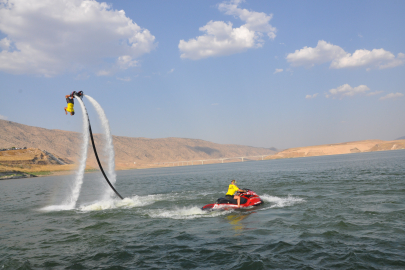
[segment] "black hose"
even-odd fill
[[[91,127],[89,117],[87,113],[86,111],[86,113],[88,118],[89,128],[90,135],[94,152],[100,169],[106,180],[109,185],[116,194],[116,195],[122,199],[124,198],[117,192],[117,191],[111,183],[107,177],[103,169],[98,156],[94,141]]]

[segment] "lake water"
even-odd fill
[[[116,189],[127,199],[102,200],[107,186],[100,172],[86,174],[77,207],[72,210],[52,210],[54,205],[59,205],[67,194],[74,175],[0,181],[0,269],[362,269],[405,269],[405,150],[393,151],[292,159],[165,168],[142,170],[118,171]],[[238,186],[252,189],[266,202],[257,208],[243,210],[203,212],[200,208],[224,195],[231,179],[236,179]]]

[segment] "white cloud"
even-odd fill
[[[0,40],[0,48],[3,50],[7,50],[9,49],[11,45],[11,42],[8,38],[4,38]]]
[[[129,55],[126,55],[118,57],[117,62],[118,67],[121,69],[128,69],[128,68],[137,66],[137,61],[132,59],[133,58]]]
[[[127,82],[131,81],[131,78],[129,77],[119,78],[121,77],[116,77],[117,80],[119,80]]]
[[[346,55],[346,53],[343,49],[338,46],[334,45],[322,40],[320,40],[315,48],[309,47],[305,47],[301,50],[297,50],[293,53],[288,54],[286,58],[288,62],[289,62],[294,66],[313,66],[316,64],[320,64],[332,61],[333,60],[342,57]]]
[[[174,72],[175,69],[174,68],[169,71],[168,72],[169,74]]]
[[[0,114],[0,119],[3,120],[7,120],[8,118],[8,117],[1,115]]]
[[[366,85],[360,85],[356,87],[352,87],[348,84],[343,84],[345,85],[340,86],[335,89],[333,89],[329,90],[329,94],[326,94],[327,99],[328,98],[330,97],[334,98],[338,98],[342,99],[344,97],[351,97],[355,95],[361,94],[365,94],[366,92],[370,90]]]
[[[380,94],[384,92],[385,91],[373,91],[375,92],[371,92],[367,94],[367,96],[371,96]]]
[[[293,66],[306,66],[308,67],[329,62],[331,62],[330,67],[335,69],[355,67],[366,67],[368,71],[372,68],[376,68],[380,69],[391,68],[404,64],[405,60],[405,54],[399,53],[396,58],[395,55],[390,52],[383,49],[374,49],[371,51],[363,49],[357,50],[352,54],[346,52],[340,47],[322,40],[320,40],[315,48],[309,47],[305,47],[301,50],[297,50],[293,53],[288,54],[286,58]]]
[[[0,70],[10,73],[21,74],[38,74],[46,76],[52,76],[64,72],[78,71],[88,69],[92,71],[101,70],[106,70],[111,73],[120,69],[125,69],[136,65],[135,59],[146,53],[150,52],[155,46],[154,42],[155,38],[147,29],[143,29],[126,16],[124,11],[113,10],[110,5],[92,0],[72,0],[68,1],[60,0],[0,0],[0,31],[7,36],[0,41]]]
[[[316,93],[312,95],[306,95],[305,98],[307,99],[311,99],[315,98],[318,94],[319,93]]]
[[[273,74],[279,73],[284,71],[283,70],[283,69],[275,69],[275,72]]]
[[[249,11],[246,9],[242,9],[237,6],[243,1],[241,0],[235,0],[228,2],[224,2],[219,5],[219,10],[224,12],[228,15],[233,15],[238,17],[247,24],[243,25],[250,30],[255,31],[261,33],[266,33],[269,38],[273,39],[276,37],[275,33],[277,29],[270,25],[269,22],[272,18],[272,14],[268,15],[262,12]]]
[[[387,96],[381,97],[380,98],[379,100],[392,99],[399,98],[405,95],[403,94],[398,92],[396,93],[392,93],[385,95]]]
[[[404,55],[400,53],[396,59],[395,55],[390,52],[383,49],[374,49],[371,51],[363,49],[364,50],[357,50],[352,54],[347,54],[346,56],[333,60],[330,67],[338,69],[342,68],[355,67],[361,67],[361,66],[373,68],[373,67],[381,69],[390,68],[398,66],[404,63],[403,57],[400,56]]]
[[[274,40],[276,29],[268,23],[272,18],[272,14],[268,15],[262,12],[249,11],[238,7],[242,0],[234,0],[229,2],[224,2],[218,5],[218,9],[228,15],[239,17],[245,24],[237,28],[233,28],[232,22],[214,21],[210,21],[204,26],[199,28],[200,31],[205,32],[205,34],[189,41],[180,40],[178,47],[181,52],[181,58],[186,58],[194,60],[215,56],[220,56],[229,55],[242,52],[250,48],[258,48],[264,45],[263,34],[267,34],[270,39]]]
[[[98,76],[107,76],[111,75],[112,72],[110,71],[104,70],[100,70],[95,74]]]

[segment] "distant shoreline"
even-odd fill
[[[0,171],[0,180],[5,180],[40,177],[55,176],[74,174],[75,170],[70,166],[66,168],[70,168],[62,171],[61,167],[64,165],[59,165],[47,166],[45,171],[38,170],[39,166],[36,167],[31,165],[33,167],[30,169],[24,169],[24,171],[13,169]],[[191,161],[175,161],[173,162],[165,162],[160,165],[156,164],[143,164],[136,167],[131,167],[117,166],[115,170],[120,171],[146,169],[166,168],[175,167],[198,166],[210,165],[215,164],[222,164],[218,162],[200,164],[196,164],[190,165]],[[91,166],[87,165],[88,169],[85,170],[85,173],[97,172],[100,168],[94,168]],[[227,161],[226,163],[234,163],[241,162],[243,161]],[[260,160],[246,160],[243,162],[254,161],[262,161]],[[174,165],[168,166],[167,163],[176,164],[178,165]],[[15,175],[12,177],[8,177],[5,175]]]
[[[0,180],[10,180],[14,179],[31,178],[36,177],[38,176],[28,173],[27,173],[16,171],[3,171],[5,172],[0,172]]]
[[[273,155],[253,157],[225,158],[200,160],[184,161],[157,162],[153,163],[136,163],[138,164],[116,162],[116,171],[124,170],[145,169],[192,166],[202,166],[212,164],[230,163],[252,161],[269,160],[295,158],[321,156],[326,156],[347,154],[354,153],[364,153],[380,151],[384,151],[401,150],[405,149],[405,140],[384,141],[380,140],[367,140],[360,141],[303,147],[292,148],[281,151]],[[64,165],[54,164],[50,164],[44,165],[33,163],[33,159],[22,152],[21,157],[15,155],[3,156],[3,164],[0,164],[0,180],[5,180],[40,177],[66,175],[75,173],[77,164],[68,164]],[[99,171],[97,164],[91,162],[87,162],[85,173]],[[17,151],[25,151],[32,153],[40,149],[28,149],[24,150],[14,150]]]
[[[53,171],[38,171],[33,173],[17,171],[0,172],[0,180],[9,180],[18,179],[31,178],[40,177],[55,176],[59,176],[73,174],[76,170],[57,170]],[[154,167],[149,167],[127,168],[119,168],[115,171],[125,171],[139,169],[148,169],[169,168],[166,166],[152,166]],[[279,158],[263,159],[267,161],[283,159],[300,158],[308,157],[310,156],[302,156],[300,157],[289,157]],[[98,172],[100,169],[87,169],[84,173],[89,173]],[[169,166],[172,167],[176,167],[197,166],[204,166],[200,164],[196,164],[194,165],[189,165]],[[391,150],[380,150],[378,151],[358,152],[356,153],[361,153],[380,152],[393,151]],[[339,153],[341,154],[325,155],[319,155],[320,156],[333,156],[337,155],[352,154],[350,153]],[[208,165],[217,164],[221,164],[219,163],[209,163]],[[392,149],[395,150],[405,150],[405,148],[400,149]],[[249,160],[252,161],[262,161],[260,160]],[[238,163],[236,162],[226,162],[229,163]],[[11,177],[7,177],[7,173],[9,176]],[[316,156],[311,156],[312,158]]]
[[[10,180],[17,179],[32,178],[43,177],[54,176],[58,176],[67,175],[75,173],[75,171],[73,170],[69,170],[63,171],[57,170],[59,171],[39,171],[34,173],[30,173],[19,171],[4,171],[0,172],[0,181],[3,180]],[[86,170],[85,173],[90,173],[98,171],[99,170],[93,169],[89,169],[91,170]]]

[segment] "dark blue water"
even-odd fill
[[[0,181],[0,269],[405,269],[405,150],[293,159],[126,171],[117,172],[117,188],[126,200],[101,200],[107,187],[100,173],[86,174],[77,207],[72,210],[51,210],[68,196],[70,184],[75,176],[66,176]],[[216,212],[202,212],[199,207],[213,202],[225,193],[231,179],[237,179],[237,186],[253,189],[265,201],[264,205],[254,209]]]

